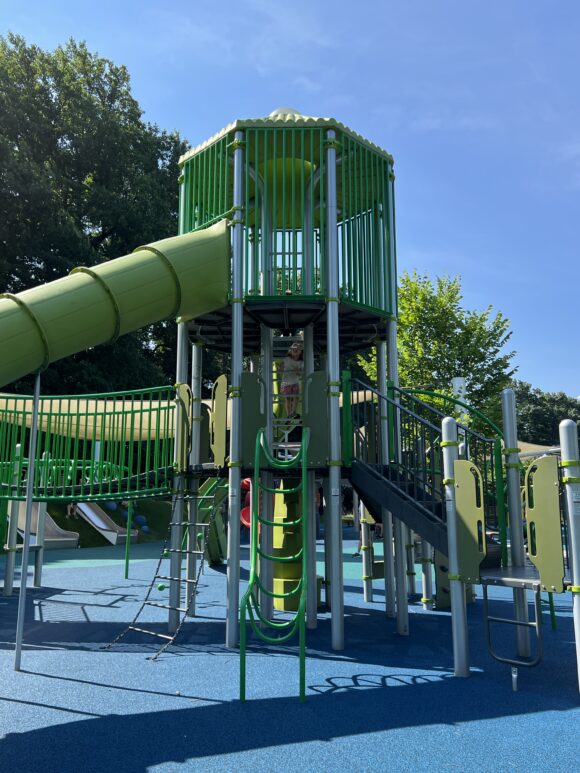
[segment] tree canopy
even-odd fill
[[[509,385],[515,370],[512,366],[513,352],[505,349],[510,338],[509,321],[499,312],[494,313],[491,306],[482,311],[465,309],[463,303],[460,277],[439,277],[433,280],[427,276],[415,272],[401,274],[399,290],[399,323],[398,330],[400,386],[429,388],[450,393],[452,378],[462,376],[466,378],[466,399],[477,407],[488,412],[491,418],[498,418],[500,391]],[[359,358],[369,378],[376,379],[376,357],[374,353]]]
[[[523,441],[541,445],[559,445],[559,423],[565,419],[571,419],[580,424],[580,400],[561,392],[545,392],[524,381],[514,380],[512,385],[515,392],[518,417],[518,431],[519,439]]]
[[[177,133],[169,133],[143,121],[141,107],[132,95],[128,70],[90,52],[85,44],[71,40],[51,53],[29,44],[21,37],[11,34],[0,40],[0,290],[14,292],[61,277],[77,265],[90,265],[131,252],[139,245],[177,233],[178,192],[178,159],[187,146]],[[101,347],[52,365],[43,378],[44,390],[57,392],[129,388],[165,382],[164,361],[176,333],[162,325],[123,337],[111,347]]]

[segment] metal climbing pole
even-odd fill
[[[391,513],[387,508],[382,508],[384,569],[385,599],[385,610],[388,617],[392,618],[396,617],[395,592],[395,580],[393,546],[393,522]],[[379,394],[387,395],[387,341],[383,339],[377,343],[377,385]],[[380,451],[381,465],[386,466],[389,462],[389,434],[388,417],[385,411],[381,409],[380,422]],[[384,407],[384,401],[380,401],[380,407]]]
[[[21,564],[21,576],[18,606],[17,624],[15,642],[15,654],[14,669],[20,672],[26,605],[27,579],[32,517],[34,480],[35,476],[35,467],[38,431],[38,423],[40,392],[40,372],[36,372],[35,380],[29,449],[29,460],[26,484],[26,508],[25,525]]]
[[[517,446],[517,419],[515,394],[512,388],[502,390],[502,406],[506,464],[506,476],[508,500],[511,563],[512,567],[524,567],[526,558],[525,552],[520,480],[519,448]],[[520,623],[528,623],[527,594],[525,588],[514,588],[513,594],[516,618]],[[530,646],[529,629],[524,625],[518,625],[516,633],[517,637],[517,653],[523,657],[530,657]]]
[[[329,402],[330,436],[329,480],[330,496],[328,515],[332,523],[330,554],[331,636],[333,650],[342,650],[344,646],[344,610],[341,507],[341,469],[340,404],[339,325],[338,319],[339,291],[339,265],[337,219],[336,136],[334,131],[330,129],[327,133],[326,166],[327,194],[326,204],[328,264],[327,275],[328,288],[327,307],[328,398]]]
[[[234,181],[232,235],[233,252],[232,257],[232,301],[231,391],[230,389],[231,404],[230,455],[229,466],[229,512],[227,589],[226,646],[235,647],[238,640],[238,618],[240,563],[240,531],[238,527],[238,515],[240,511],[241,462],[241,384],[243,365],[243,292],[244,198],[244,133],[240,131],[235,133],[234,148]]]

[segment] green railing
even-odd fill
[[[392,306],[396,293],[390,291],[396,286],[396,271],[394,250],[395,236],[391,231],[394,226],[394,218],[389,160],[346,134],[342,136],[341,148],[337,151],[339,164],[337,178],[338,215],[340,272],[340,291],[342,300],[381,313],[396,314],[397,310]]]
[[[38,437],[33,494],[35,500],[50,501],[86,501],[116,498],[135,498],[170,493],[173,472],[176,392],[172,386],[123,392],[83,395],[43,396],[39,402]],[[24,500],[26,496],[26,481],[29,463],[27,456],[32,416],[32,398],[3,394],[0,398],[0,499]]]
[[[209,143],[183,163],[180,205],[185,232],[206,227],[225,217],[244,224],[243,292],[245,299],[271,298],[324,300],[326,292],[326,153],[330,142],[336,150],[336,179],[340,297],[343,302],[362,307],[382,316],[396,314],[396,270],[393,197],[391,160],[383,153],[346,132],[336,131],[336,140],[328,141],[326,126],[287,126],[246,127],[242,146],[244,150],[244,204],[234,211],[233,202],[233,152],[238,145],[232,134],[224,135]]]
[[[458,427],[459,438],[464,444],[464,456],[472,461],[482,474],[486,514],[486,524],[489,529],[497,529],[501,548],[501,559],[503,567],[508,565],[507,536],[507,510],[503,452],[502,448],[503,434],[500,428],[480,410],[455,396],[428,389],[396,388],[390,386],[391,395],[420,414],[440,422],[447,415],[459,414]],[[473,428],[473,423],[490,431],[491,437]],[[441,408],[418,398],[419,396],[432,399],[441,405]]]
[[[435,516],[445,519],[445,514],[440,506],[444,499],[443,476],[441,450],[441,422],[449,413],[418,398],[415,391],[389,387],[387,396],[380,394],[375,388],[350,378],[347,371],[343,376],[343,458],[347,461],[354,458],[375,465],[381,464],[379,424],[382,417],[387,417],[389,436],[389,464],[385,473],[394,483],[401,486]],[[507,538],[505,492],[501,436],[489,437],[458,421],[459,440],[463,443],[463,454],[477,466],[482,475],[486,528],[491,531],[497,529],[501,548],[503,565],[507,565]],[[471,409],[468,404],[442,394],[446,403],[457,403],[463,411]],[[479,418],[495,431],[496,426],[478,411]],[[439,397],[436,392],[429,395]]]
[[[246,695],[246,668],[247,626],[248,620],[256,636],[270,644],[279,644],[287,641],[299,632],[299,691],[301,700],[305,700],[305,626],[307,587],[308,537],[308,509],[313,505],[307,501],[307,451],[310,431],[304,427],[300,450],[291,460],[283,461],[275,458],[268,449],[264,428],[259,431],[256,439],[254,477],[254,484],[252,488],[252,508],[250,562],[250,575],[247,589],[240,604],[240,699],[244,702]],[[259,525],[277,528],[299,528],[301,533],[301,547],[295,555],[287,556],[266,554],[259,546]],[[272,494],[282,493],[289,494],[299,493],[301,497],[301,513],[298,519],[282,521],[269,520],[259,514],[259,494],[260,490]],[[301,562],[301,576],[292,590],[284,593],[276,593],[264,586],[260,580],[259,563],[265,561],[277,563]],[[281,621],[268,619],[261,613],[258,593],[278,600],[299,595],[298,609],[290,619]],[[266,486],[260,480],[262,456],[270,468],[285,471],[300,466],[301,473],[298,485],[282,490]],[[263,628],[276,631],[279,635],[268,635]]]

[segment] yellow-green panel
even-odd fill
[[[537,460],[528,468],[525,478],[525,488],[527,504],[526,515],[527,524],[528,552],[529,558],[538,570],[543,591],[563,593],[564,565],[560,508],[558,466],[556,457],[546,456]]]
[[[458,567],[462,580],[468,583],[475,583],[479,581],[479,568],[486,555],[484,496],[481,474],[473,463],[463,460],[456,460],[454,466],[455,489],[457,520]]]

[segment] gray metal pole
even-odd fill
[[[421,601],[424,609],[429,609],[433,607],[432,590],[432,583],[433,547],[423,538],[421,544],[422,581],[422,597]]]
[[[407,589],[407,569],[405,543],[405,527],[401,520],[395,517],[393,521],[394,535],[394,563],[395,585],[397,628],[398,635],[409,635],[409,619]],[[399,383],[398,366],[397,335],[397,323],[395,319],[389,319],[387,323],[387,378],[397,387]],[[398,423],[395,429],[396,446],[394,450],[396,458],[399,462],[401,457],[399,416],[394,420]]]
[[[191,347],[191,375],[192,409],[191,444],[189,463],[193,468],[201,463],[201,426],[202,414],[201,410],[202,388],[203,343],[199,341],[194,341]],[[194,584],[197,574],[197,556],[198,542],[197,535],[199,479],[196,475],[190,482],[190,489],[191,497],[189,501],[188,518],[186,573],[187,580],[186,589],[188,616],[196,616],[196,595],[197,589]],[[204,560],[204,556],[200,556],[200,561]]]
[[[26,485],[26,507],[24,541],[22,553],[21,568],[21,575],[15,643],[15,654],[14,669],[20,672],[26,604],[27,580],[31,530],[36,453],[37,449],[39,403],[40,399],[40,372],[37,372],[35,378],[29,449],[29,455]]]
[[[315,474],[313,469],[307,471],[307,487],[306,496],[309,518],[308,530],[309,548],[307,572],[307,607],[306,611],[307,627],[314,630],[317,626],[317,597],[316,552],[317,547],[316,536]],[[305,412],[306,391],[309,377],[314,371],[314,350],[313,325],[308,325],[304,331],[304,370],[303,405],[303,416]]]
[[[395,591],[395,573],[393,549],[393,522],[391,513],[387,508],[382,508],[384,569],[385,601],[385,611],[388,617],[394,618],[396,614]],[[379,393],[383,395],[387,395],[387,343],[384,339],[377,342],[377,385]],[[379,407],[380,413],[381,463],[385,467],[389,462],[389,435],[388,418],[385,401],[382,401]]]
[[[336,163],[335,132],[330,129],[327,133],[326,164],[326,188],[327,194],[326,207],[327,243],[327,336],[328,376],[330,447],[329,472],[330,493],[329,516],[332,522],[330,557],[331,583],[331,627],[332,649],[341,651],[344,647],[344,605],[341,504],[341,462],[339,330],[338,310],[339,300],[339,258],[338,249]]]
[[[566,511],[568,523],[568,547],[569,553],[568,560],[570,568],[573,599],[573,619],[575,635],[578,682],[580,690],[580,458],[578,444],[578,429],[576,423],[570,420],[563,420],[559,426],[561,456],[564,472],[563,478],[565,490]]]
[[[47,502],[38,502],[37,528],[35,545],[37,549],[35,550],[34,561],[33,587],[41,587],[45,544],[45,527],[47,511]]]
[[[47,510],[47,502],[38,502],[36,538],[35,543],[37,547],[35,551],[34,563],[33,587],[41,587],[43,563],[44,559],[45,541],[45,530]],[[42,457],[42,465],[41,486],[45,486],[46,470],[44,463],[49,458],[45,452]]]
[[[368,513],[365,508],[363,518],[361,521],[361,542],[362,564],[362,573],[364,601],[368,603],[373,602],[373,586],[372,582],[373,566],[373,556],[370,527],[369,522]]]
[[[325,586],[325,603],[329,610],[332,605],[331,588],[331,563],[330,559],[331,543],[331,539],[333,524],[330,518],[329,504],[330,496],[330,485],[328,475],[322,480],[323,498],[324,528],[324,540]]]
[[[262,376],[265,392],[266,431],[268,446],[272,448],[273,436],[274,401],[273,392],[273,372],[274,368],[273,349],[273,329],[261,325],[261,354]],[[268,555],[273,555],[273,527],[266,524],[261,524],[260,537],[259,535],[261,550]],[[273,592],[273,563],[267,560],[260,563],[260,576],[262,584],[268,591]],[[274,496],[266,491],[261,491],[261,509],[264,519],[272,522],[274,514]],[[266,619],[271,619],[273,612],[273,599],[264,592],[259,599],[262,613]],[[273,477],[271,473],[263,472],[261,476],[265,485],[269,488],[273,488]]]
[[[239,526],[241,469],[241,382],[243,366],[243,256],[244,216],[244,132],[235,132],[233,199],[235,216],[232,231],[232,335],[231,378],[231,417],[230,440],[229,503],[226,633],[226,646],[233,647],[237,645],[239,633],[240,530]]]
[[[452,632],[455,676],[462,677],[469,677],[469,653],[466,602],[465,597],[465,586],[459,575],[457,524],[457,516],[455,498],[454,464],[458,457],[457,423],[453,418],[447,417],[442,420],[442,442],[445,494],[446,518],[447,522],[449,579],[452,623]]]
[[[9,522],[6,547],[7,551],[5,567],[5,573],[3,591],[3,596],[10,596],[13,591],[16,557],[16,551],[18,527],[18,517],[20,502],[17,500],[8,501],[9,515]],[[13,487],[18,484],[22,453],[21,445],[17,444],[15,448],[14,467],[14,472],[12,482]]]
[[[502,405],[505,451],[506,455],[506,478],[508,503],[511,565],[515,567],[524,567],[526,560],[524,541],[524,533],[521,498],[520,475],[520,469],[517,444],[517,419],[515,394],[512,388],[502,390]],[[513,591],[516,620],[528,623],[527,593],[524,588],[518,588]],[[530,657],[530,647],[529,628],[519,625],[516,632],[517,640],[517,652],[520,657]]]
[[[179,472],[175,475],[172,514],[172,522],[170,532],[170,556],[169,560],[170,568],[169,594],[168,631],[173,634],[179,625],[181,601],[182,530],[185,519],[185,493],[186,481],[184,472]],[[188,383],[189,379],[188,367],[189,353],[188,328],[186,322],[179,322],[177,332],[176,384]],[[185,425],[182,406],[178,401],[175,415],[176,419],[174,453],[174,461],[181,463],[180,456],[183,441],[181,434]]]
[[[406,542],[405,546],[406,550],[407,562],[408,594],[412,596],[416,594],[415,560],[414,555],[414,536],[413,531],[409,528],[405,526],[405,538]]]

